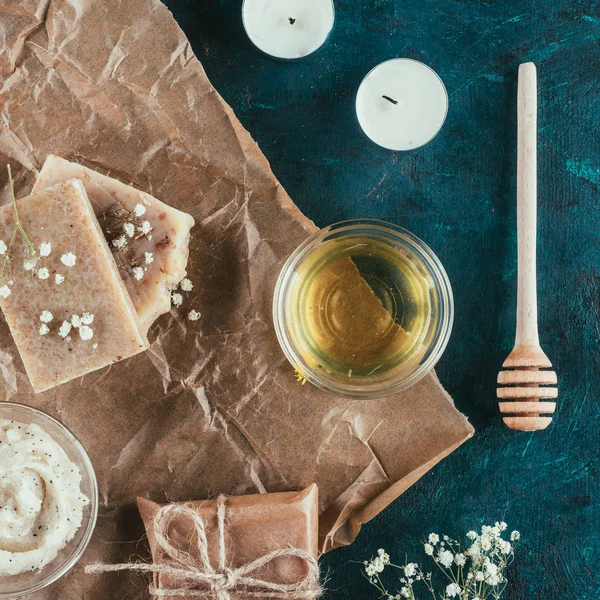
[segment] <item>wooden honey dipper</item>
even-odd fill
[[[556,372],[542,369],[553,366],[540,346],[537,319],[536,264],[537,172],[536,154],[537,146],[537,92],[536,69],[533,63],[520,64],[518,79],[518,150],[517,183],[518,261],[517,317],[515,346],[503,364],[504,370],[499,372],[498,385],[497,393],[501,413],[505,415],[503,421],[511,429],[530,431],[545,429],[552,421],[552,417],[539,415],[554,413],[556,405],[555,401],[543,401],[556,398],[558,394]]]

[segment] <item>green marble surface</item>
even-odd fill
[[[167,0],[167,4],[190,39],[210,78],[260,145],[275,172],[299,207],[320,226],[351,217],[384,218],[408,228],[428,243],[444,262],[455,290],[456,318],[452,340],[437,370],[441,380],[476,428],[476,437],[446,459],[362,530],[353,546],[332,552],[322,562],[329,575],[327,598],[361,600],[378,596],[360,574],[359,562],[384,546],[399,561],[421,557],[419,542],[432,530],[458,535],[487,521],[503,519],[524,533],[505,597],[512,599],[600,599],[598,392],[600,317],[600,258],[598,196],[600,184],[600,3],[589,0],[487,0],[336,0],[336,25],[326,45],[315,55],[290,64],[271,60],[252,48],[242,29],[239,0]],[[515,187],[516,169],[516,76],[518,64],[529,60],[539,65],[539,291],[541,339],[559,375],[559,409],[554,423],[548,431],[531,434],[508,431],[500,422],[495,395],[495,377],[513,342],[516,281]],[[393,153],[374,146],[361,132],[354,111],[355,92],[363,76],[377,63],[393,57],[412,57],[433,66],[445,83],[449,94],[449,115],[443,130],[429,145],[410,153]]]

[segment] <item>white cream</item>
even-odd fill
[[[9,576],[40,569],[53,560],[72,538],[81,525],[83,510],[90,500],[80,491],[81,475],[79,469],[69,458],[60,445],[42,429],[38,425],[0,419],[0,577]]]

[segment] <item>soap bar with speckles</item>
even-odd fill
[[[33,188],[37,191],[75,177],[82,180],[100,225],[105,229],[106,222],[101,216],[108,210],[115,207],[130,212],[140,203],[147,210],[138,221],[147,220],[152,227],[150,239],[142,235],[137,235],[128,241],[127,251],[114,253],[115,259],[120,266],[120,272],[142,324],[146,331],[158,316],[169,311],[171,307],[171,291],[186,275],[190,230],[194,224],[194,219],[188,214],[167,205],[150,195],[81,165],[49,154]],[[142,280],[136,280],[132,273],[131,265],[136,264],[148,251],[153,257],[152,263],[143,265],[145,272]],[[107,236],[109,243],[113,236]]]
[[[11,292],[6,298],[0,298],[0,304],[34,390],[41,392],[141,352],[148,347],[148,341],[96,218],[82,182],[75,179],[32,194],[17,201],[18,214],[24,229],[38,254],[40,243],[51,243],[51,253],[47,256],[40,256],[34,270],[25,270],[26,244],[22,236],[16,235],[0,285],[9,285]],[[89,327],[94,334],[81,336],[79,328],[73,327],[68,335],[61,337],[59,330],[63,321],[71,321],[74,314],[80,316],[86,312],[95,316]],[[10,203],[0,208],[0,238],[8,245],[15,228],[15,211]],[[40,317],[45,310],[52,314],[52,320],[47,323],[48,333],[42,334]],[[70,253],[76,257],[74,266],[66,266],[60,258]],[[56,281],[56,274],[65,277],[61,284]]]

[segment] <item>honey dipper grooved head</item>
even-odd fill
[[[552,421],[551,416],[541,416],[555,413],[556,403],[543,400],[556,398],[558,394],[556,373],[552,371],[542,371],[535,369],[502,370],[498,375],[498,384],[497,395],[500,400],[499,407],[504,416],[503,421],[511,429],[530,431],[545,429]]]

